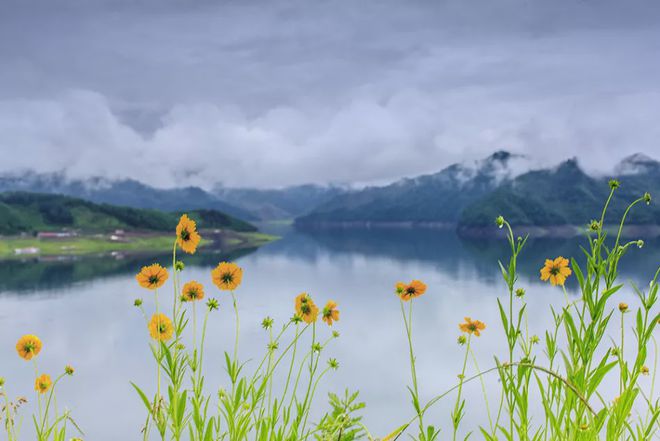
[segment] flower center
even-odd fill
[[[159,280],[159,277],[156,275],[153,275],[149,276],[149,283],[153,285],[157,284]]]
[[[560,273],[560,269],[559,266],[555,266],[557,265],[553,266],[552,266],[550,270],[550,274],[554,276],[558,275]]]
[[[305,315],[309,314],[311,311],[311,307],[304,301],[301,306],[301,312]]]
[[[224,273],[221,277],[222,282],[228,284],[232,282],[233,280],[233,275],[230,273]]]
[[[188,241],[190,238],[190,234],[187,229],[184,228],[182,231],[180,236],[183,241]]]

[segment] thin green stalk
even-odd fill
[[[470,350],[471,338],[471,334],[468,334],[467,344],[461,372],[459,379],[459,385],[458,392],[453,414],[453,440],[456,441],[456,438],[460,421],[460,406],[462,395],[462,389],[464,380],[468,357]]]

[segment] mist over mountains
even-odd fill
[[[620,215],[627,204],[647,192],[660,195],[660,162],[643,154],[632,155],[622,160],[609,175],[586,174],[576,159],[569,159],[553,167],[545,168],[526,157],[505,151],[498,151],[481,160],[454,164],[433,174],[402,179],[387,185],[355,188],[309,184],[276,189],[233,188],[216,185],[209,191],[196,187],[173,188],[169,189],[155,188],[135,180],[112,180],[104,178],[69,179],[62,173],[41,174],[32,172],[0,175],[0,191],[22,191],[63,194],[101,203],[140,208],[152,208],[167,211],[214,209],[248,221],[294,219],[296,226],[303,228],[384,224],[436,225],[453,226],[466,230],[491,226],[494,218],[501,214],[517,225],[542,226],[576,225],[585,224],[598,213],[609,191],[607,180],[616,177],[622,183],[611,206],[612,216]],[[641,225],[660,225],[660,211],[655,203],[631,213],[630,222]]]

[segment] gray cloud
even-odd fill
[[[576,155],[591,170],[605,170],[621,157],[638,151],[658,156],[660,100],[660,7],[656,1],[633,1],[421,1],[200,1],[63,1],[0,2],[0,148],[3,152],[0,171],[27,169],[42,171],[66,170],[73,178],[94,175],[137,178],[159,186],[190,184],[208,187],[217,181],[230,185],[278,186],[307,182],[382,182],[403,176],[435,171],[457,160],[480,158],[501,147],[529,155],[542,163],[552,163]]]

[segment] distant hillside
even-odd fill
[[[121,229],[164,231],[175,229],[180,214],[148,209],[141,209],[103,204],[99,204],[67,196],[21,192],[0,193],[0,234],[9,235],[39,231],[60,230],[64,228],[78,229],[91,232]],[[256,231],[255,227],[248,223],[214,210],[194,210],[187,213],[198,222],[200,228],[224,228],[239,231]]]
[[[493,225],[493,219],[499,215],[505,216],[512,224],[520,226],[542,226],[585,225],[592,219],[597,218],[609,193],[608,178],[602,177],[591,177],[584,173],[575,160],[569,160],[550,170],[542,170],[529,172],[503,184],[493,192],[477,200],[464,209],[459,222],[459,229],[479,228]],[[608,208],[608,215],[605,222],[612,224],[618,222],[628,204],[648,192],[654,195],[660,195],[660,163],[639,155],[635,155],[624,160],[618,167],[614,177],[618,179],[621,184]],[[660,205],[655,203],[648,206],[644,206],[630,212],[627,225],[660,225]]]
[[[518,169],[527,167],[527,158],[500,150],[484,160],[466,164],[455,164],[435,174],[404,179],[383,187],[369,187],[360,191],[348,193],[338,196],[306,215],[296,219],[296,225],[303,226],[339,223],[394,222],[429,222],[453,224],[457,222],[463,209],[470,204],[493,191],[504,181],[514,176]]]
[[[195,209],[214,210],[220,211],[235,217],[247,220],[256,220],[256,216],[248,211],[228,203],[209,193],[197,187],[190,187],[166,189],[155,188],[131,179],[121,180],[112,180],[101,178],[92,178],[84,180],[71,180],[61,173],[54,173],[42,174],[29,172],[18,174],[8,174],[0,176],[0,192],[17,191],[66,195],[95,202],[128,207],[154,209],[164,211],[191,210]]]
[[[338,196],[306,215],[296,219],[296,225],[302,227],[365,224],[424,223],[454,225],[464,230],[492,226],[495,218],[502,213],[512,224],[530,226],[584,225],[599,213],[609,191],[606,177],[592,177],[582,171],[576,160],[569,160],[552,169],[525,171],[525,158],[500,151],[483,160],[470,164],[455,164],[435,174],[406,179],[381,187],[372,187]],[[612,204],[610,214],[615,218],[621,215],[627,204],[647,191],[660,196],[660,162],[639,154],[624,159],[617,167],[614,176],[621,181],[621,186]],[[630,223],[640,225],[660,225],[660,209],[656,203],[630,214]]]
[[[340,195],[347,193],[347,190],[333,186],[301,185],[277,189],[261,189],[216,187],[213,192],[218,198],[240,208],[248,211],[261,220],[292,219],[306,214],[323,204]]]

